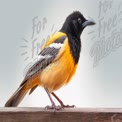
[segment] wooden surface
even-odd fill
[[[122,122],[122,109],[110,109],[92,108],[82,108],[66,109],[59,111],[53,112],[55,111],[49,110],[44,109],[46,108],[34,108],[28,107],[30,108],[0,108],[0,122]]]

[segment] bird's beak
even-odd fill
[[[95,25],[96,23],[90,20],[86,20],[82,25],[82,27],[90,26],[91,25]]]

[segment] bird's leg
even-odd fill
[[[51,94],[54,96],[63,108],[74,108],[76,106],[74,105],[64,105],[64,104],[57,95],[53,92]]]
[[[56,106],[51,96],[49,91],[47,91],[49,90],[45,88],[45,90],[52,104],[52,106],[46,106],[46,109],[51,109],[58,110],[62,109],[62,106]]]

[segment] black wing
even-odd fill
[[[42,50],[39,54],[39,58],[31,67],[27,72],[23,81],[20,85],[21,86],[31,77],[37,73],[39,72],[46,67],[51,63],[52,63],[52,62],[56,57],[60,50],[60,49],[64,42],[66,38],[66,36],[62,36],[62,37],[58,39],[53,43],[47,47]]]

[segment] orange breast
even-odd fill
[[[76,65],[74,63],[70,50],[68,44],[68,40],[66,40],[65,43],[65,50],[63,54],[57,59],[43,70],[40,74],[40,78],[41,86],[45,87],[51,92],[52,92],[59,89],[59,88],[68,83],[70,79],[75,72],[76,68]]]
[[[70,48],[68,44],[68,39],[66,39],[65,42],[64,46],[61,49],[56,59],[49,65],[44,69],[36,74],[31,78],[28,80],[25,86],[25,90],[32,88],[37,85],[39,85],[43,87],[45,87],[51,92],[52,92],[59,89],[60,88],[64,85],[66,85],[70,80],[74,73],[75,73],[77,66],[74,62],[72,55],[70,51]],[[58,38],[64,35],[64,33],[59,33],[58,31],[58,33],[54,35],[54,39],[53,36],[47,43],[44,47],[48,46],[51,43]]]

